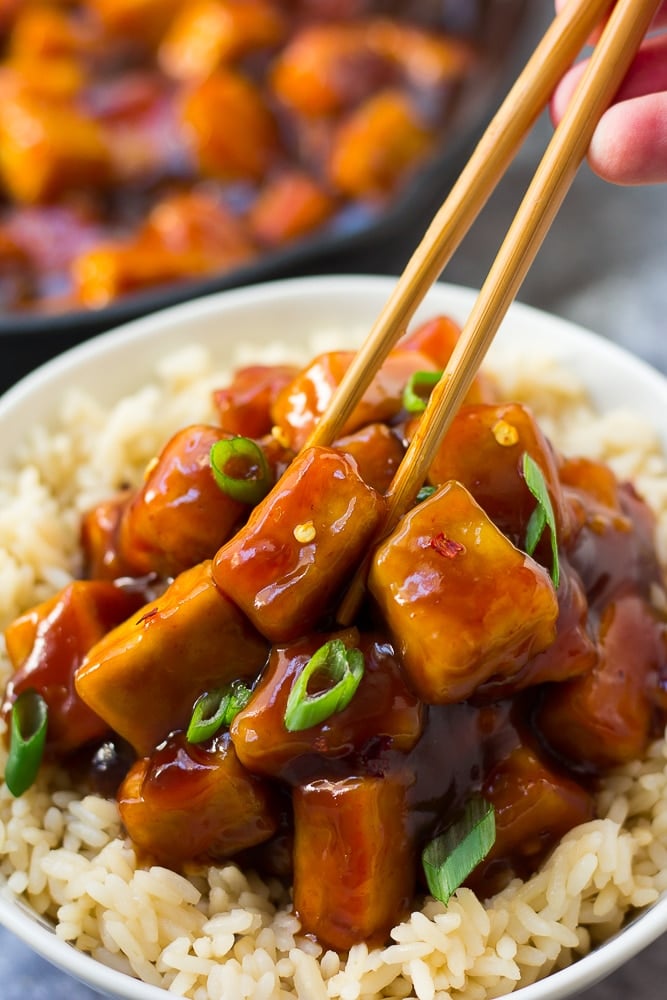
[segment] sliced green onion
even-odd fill
[[[5,782],[11,794],[18,798],[34,783],[42,761],[47,732],[48,718],[48,709],[46,701],[37,691],[31,688],[20,693],[13,704],[11,711],[10,746],[5,773]]]
[[[225,687],[212,690],[201,695],[194,704],[192,715],[186,734],[187,742],[195,744],[205,742],[213,736],[224,726],[229,726],[237,714],[247,705],[252,693],[250,689],[242,681],[234,681]]]
[[[236,436],[228,439],[222,439],[212,444],[209,457],[213,474],[220,489],[235,500],[248,504],[255,505],[266,496],[272,486],[272,476],[264,453],[256,442],[243,436]]]
[[[450,898],[488,853],[495,841],[495,813],[492,805],[478,795],[467,802],[463,815],[426,846],[422,853],[422,863],[430,893],[443,904],[447,904]]]
[[[430,390],[435,386],[442,376],[442,371],[418,371],[411,375],[403,391],[402,402],[406,411],[416,414],[425,411],[428,395],[422,390]]]
[[[436,492],[436,487],[431,485],[426,485],[421,488],[418,493],[416,499],[416,503],[420,503],[429,498]]]
[[[530,518],[527,526],[525,547],[528,554],[532,556],[546,526],[550,528],[552,558],[552,565],[551,576],[554,586],[558,587],[560,574],[559,565],[558,546],[554,511],[543,474],[539,466],[528,454],[524,452],[523,459],[523,473],[527,486],[538,503]]]
[[[346,647],[342,640],[334,639],[326,643],[315,652],[293,685],[288,698],[284,718],[286,729],[291,732],[304,730],[317,725],[334,714],[343,710],[351,701],[364,674],[364,658],[361,650]],[[334,685],[311,696],[308,692],[309,683],[317,673],[324,673]]]

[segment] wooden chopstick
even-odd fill
[[[403,333],[428,290],[438,277],[493,192],[539,115],[544,109],[558,81],[577,57],[591,32],[613,5],[613,0],[571,0],[552,22],[492,120],[397,282],[394,290],[377,319],[306,445],[329,445],[339,436],[346,421],[384,359]]]
[[[598,121],[613,99],[658,8],[660,0],[618,0],[568,108],[549,145],[510,227],[440,380],[432,392],[424,414],[387,493],[388,511],[383,528],[387,534],[414,501],[450,423],[468,391],[486,353],[537,253],[586,153]],[[367,566],[360,568],[339,609],[337,618],[343,625],[352,620],[363,596]]]
[[[659,0],[618,0],[579,86],[560,125],[556,130],[503,242],[440,381],[432,392],[427,408],[387,494],[390,502],[390,520],[402,512],[413,502],[452,418],[470,387],[482,361],[512,301],[516,295],[585,156],[597,123],[613,99],[659,6]]]

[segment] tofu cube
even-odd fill
[[[485,780],[481,790],[484,799],[493,805],[496,825],[496,839],[490,851],[466,883],[483,898],[502,890],[513,877],[528,879],[539,863],[572,828],[594,819],[595,805],[592,792],[532,747],[521,742],[495,763]]]
[[[222,686],[238,678],[254,678],[263,666],[268,652],[267,645],[255,632],[231,601],[217,589],[212,579],[210,562],[204,562],[179,575],[160,597],[137,611],[132,617],[110,632],[91,649],[76,673],[76,689],[81,698],[141,755],[147,755],[174,730],[187,727],[195,700],[205,691]]]
[[[408,688],[399,663],[387,643],[378,641],[369,635],[360,636],[355,628],[340,633],[315,635],[272,649],[269,662],[253,692],[250,702],[234,718],[230,731],[240,761],[254,773],[302,783],[306,774],[309,778],[320,777],[330,761],[352,760],[357,764],[370,759],[380,746],[407,753],[415,746],[422,734],[424,707]],[[304,730],[288,731],[285,722],[288,699],[294,685],[318,649],[331,638],[338,638],[349,648],[357,648],[363,653],[365,666],[364,673],[358,688],[348,706]]]
[[[261,633],[273,642],[286,642],[313,631],[332,609],[332,603],[359,563],[380,522],[384,509],[384,499],[363,481],[353,460],[331,449],[311,447],[297,456],[269,495],[254,508],[245,526],[217,552],[213,565],[213,577],[218,587],[238,605]]]
[[[370,776],[352,777],[338,781],[317,780],[293,790],[295,835],[294,846],[294,906],[306,932],[313,933],[325,947],[345,951],[362,940],[372,944],[384,944],[391,929],[405,914],[414,890],[415,874],[414,848],[406,829],[405,787],[400,775],[389,773],[382,777]]]
[[[174,734],[151,755],[136,762],[128,773],[118,792],[119,810],[126,829],[135,845],[161,863],[178,866],[184,862],[214,860],[229,857],[269,839],[277,829],[279,816],[275,793],[264,781],[244,769],[239,762],[227,731],[203,744],[189,744],[182,733]]]
[[[111,154],[103,129],[97,122],[74,108],[56,103],[49,103],[27,95],[17,95],[0,105],[0,173],[8,192],[15,200],[28,204],[48,202],[65,192],[80,187],[104,187],[111,179]]]
[[[643,758],[651,738],[655,710],[657,678],[664,676],[667,660],[663,625],[655,611],[641,594],[629,590],[616,596],[602,611],[596,637],[600,655],[592,670],[565,683],[549,686],[537,716],[538,724],[547,742],[561,758],[584,770],[597,772]]]
[[[559,480],[557,458],[528,407],[517,403],[495,405],[485,404],[465,406],[457,414],[428,472],[429,482],[436,486],[451,480],[457,480],[463,484],[498,527],[520,546],[524,543],[527,524],[537,503],[526,483],[522,470],[523,456],[527,453],[542,471],[554,511],[558,537],[562,536],[569,524],[569,512]]]
[[[407,514],[390,537],[380,545],[372,560],[369,588],[389,628],[412,687],[426,703],[453,703],[469,698],[481,684],[496,676],[512,676],[535,654],[547,648],[555,640],[558,600],[548,572],[503,536],[461,483],[449,482]]]
[[[207,175],[224,180],[261,181],[275,160],[279,146],[276,120],[267,105],[259,88],[247,76],[229,69],[221,69],[193,85],[183,99],[181,113],[184,132],[200,169]]]
[[[107,724],[78,695],[75,689],[75,674],[88,652],[109,630],[135,611],[142,599],[133,591],[114,586],[111,582],[98,580],[77,580],[70,583],[54,596],[32,608],[9,625],[5,632],[6,648],[15,670],[7,685],[1,713],[7,717],[17,696],[27,689],[34,689],[42,695],[48,706],[47,750],[56,754],[66,753],[106,734]]]

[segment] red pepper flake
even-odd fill
[[[430,539],[430,546],[436,550],[439,554],[448,558],[453,559],[466,550],[464,545],[452,539],[445,536],[442,531]]]
[[[137,621],[136,624],[138,625],[144,622],[153,618],[159,613],[159,609],[156,607],[154,607],[145,612]]]

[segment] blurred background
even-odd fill
[[[583,166],[518,297],[522,301],[577,322],[613,340],[667,373],[667,187],[617,188],[604,183]],[[553,130],[545,113],[463,245],[443,275],[445,281],[479,288]],[[403,215],[400,227],[377,243],[321,254],[314,260],[300,260],[291,270],[299,273],[354,272],[399,274],[416,246],[440,198],[463,163],[466,149],[460,149],[432,180],[428,199]],[[25,946],[0,929],[0,995],[7,1000],[93,1000],[95,994],[37,958]],[[652,1000],[664,996],[667,973],[667,948],[662,940],[611,977],[582,994],[581,1000]],[[20,350],[16,337],[0,341],[0,378],[6,387],[45,353],[41,339]],[[531,0],[513,60],[517,68],[554,13],[552,0]],[[11,318],[4,316],[5,328],[11,332]],[[497,92],[498,103],[505,91]]]
[[[612,339],[667,372],[667,188],[663,186],[619,187],[603,183],[584,163],[518,296],[521,301],[567,318]],[[546,112],[526,141],[522,151],[443,274],[443,280],[476,288],[481,285],[553,131]],[[398,275],[425,230],[422,218],[397,241],[384,244],[371,255],[355,260],[355,266]],[[529,30],[521,42],[525,53],[546,27],[553,13],[553,0],[533,0]]]
[[[13,130],[24,114],[52,142],[49,131],[65,136],[74,123],[34,108],[35,92],[43,105],[43,77],[25,52],[37,45],[64,74],[87,68],[104,41],[117,46],[114,5],[106,0],[85,0],[108,20],[101,38],[74,32],[56,22],[28,22],[0,72],[0,138],[6,195],[0,195],[0,391],[37,364],[86,337],[174,301],[226,287],[293,274],[337,272],[400,273],[475,142],[553,14],[553,0],[416,0],[408,12],[426,24],[454,26],[483,51],[482,72],[462,84],[463,97],[451,102],[450,84],[415,94],[433,124],[453,112],[440,151],[412,183],[380,192],[377,179],[361,176],[372,145],[357,147],[351,177],[331,181],[336,139],[323,127],[290,110],[291,162],[272,164],[268,181],[226,180],[228,150],[215,147],[217,177],[211,174],[211,142],[205,128],[194,142],[192,130],[176,130],[174,105],[200,86],[188,79],[156,84],[149,58],[139,59],[140,70],[110,83],[128,53],[116,53],[92,88],[83,92],[88,118],[76,128],[102,127],[117,149],[112,187],[99,189],[100,164],[89,149],[68,160],[66,139],[46,172],[14,138]],[[620,343],[666,371],[667,348],[663,334],[667,247],[664,187],[616,188],[599,181],[584,165],[518,297],[527,303],[570,318]],[[476,288],[481,284],[552,132],[546,112],[442,278]],[[268,212],[252,200],[277,177],[281,183],[295,162],[333,191],[336,209],[323,226],[295,240],[286,237],[290,207],[275,201],[277,184],[273,188]],[[342,90],[354,113],[354,87],[384,86],[386,66],[366,53],[355,71],[363,83]],[[379,8],[369,0],[346,0],[340,9],[329,0],[301,0],[316,11]],[[196,52],[187,22],[177,32],[181,55]],[[203,270],[192,284],[167,279],[187,267]],[[229,204],[242,213],[243,233],[225,217]],[[282,216],[284,232],[267,232],[276,217]],[[78,277],[75,288],[65,275],[64,260]],[[384,0],[381,10],[407,10]],[[21,9],[18,0],[5,0],[5,7]],[[340,184],[365,189],[353,195]],[[177,75],[192,72],[177,65]],[[382,44],[397,47],[391,36]]]
[[[25,113],[34,127],[67,136],[68,118],[61,121],[34,107],[35,91],[43,105],[43,76],[24,52],[37,45],[64,73],[88,71],[102,44],[118,46],[117,10],[132,10],[131,2],[117,8],[107,0],[84,0],[107,19],[101,38],[54,22],[28,22],[0,72],[0,137],[6,192],[0,199],[0,391],[47,358],[95,333],[192,295],[292,274],[358,272],[399,274],[432,216],[553,13],[553,0],[419,0],[409,5],[367,0],[292,0],[320,13],[382,9],[459,31],[483,52],[481,70],[468,81],[457,49],[452,56],[464,78],[456,100],[449,82],[410,94],[430,123],[449,119],[437,156],[410,183],[379,190],[387,180],[363,176],[373,140],[358,145],[346,178],[333,177],[336,145],[335,131],[290,109],[286,127],[292,160],[270,164],[269,180],[227,180],[229,149],[213,148],[205,124],[197,135],[178,118],[184,94],[212,99],[188,74],[197,36],[187,18],[176,34],[182,66],[169,46],[137,61],[140,70],[113,80],[128,53],[117,51],[84,95],[87,119],[76,126],[101,128],[115,147],[111,188],[100,186],[100,164],[88,147],[69,162],[65,141],[49,170],[40,172],[12,132]],[[667,240],[665,236],[665,190],[660,187],[617,189],[598,180],[584,165],[518,297],[525,302],[573,319],[630,348],[662,369],[667,369],[667,349],[662,332]],[[545,113],[487,207],[442,277],[445,281],[479,287],[552,132]],[[324,225],[295,240],[287,238],[289,207],[275,195],[295,162],[334,194],[335,209]],[[354,65],[361,83],[340,86],[347,106],[335,123],[356,112],[355,89],[385,86],[388,58],[374,52]],[[156,81],[151,60],[177,74],[166,86]],[[201,271],[191,284],[171,279],[187,266]],[[240,215],[244,229],[226,222],[229,205]],[[382,43],[387,50],[407,43],[389,36]],[[280,216],[285,231],[268,233],[268,229]],[[401,157],[394,152],[389,156],[390,174]],[[63,260],[78,279],[64,278]],[[273,202],[256,198],[270,188]],[[22,8],[18,0],[5,0],[7,7]]]

